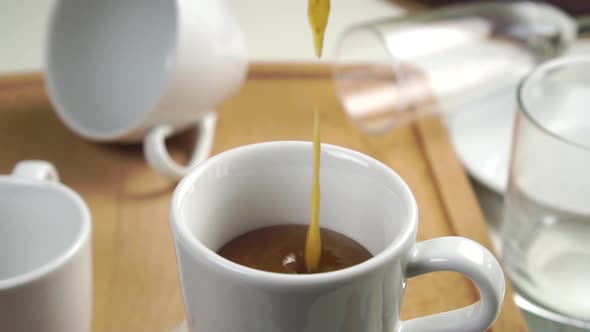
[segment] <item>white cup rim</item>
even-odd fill
[[[346,148],[329,144],[322,144],[322,148],[350,155],[367,163],[378,170],[388,174],[402,190],[404,194],[402,199],[408,208],[409,219],[399,236],[383,250],[365,262],[345,269],[331,272],[303,275],[293,275],[268,272],[246,267],[223,258],[196,239],[184,221],[180,213],[185,195],[194,190],[193,183],[209,168],[223,159],[239,153],[250,152],[276,146],[280,146],[285,149],[296,147],[311,146],[312,142],[300,141],[273,141],[275,142],[258,143],[239,147],[221,153],[203,162],[193,169],[177,186],[172,197],[170,215],[172,232],[177,244],[187,249],[191,255],[199,255],[221,273],[233,273],[245,282],[258,285],[303,286],[327,284],[357,278],[385,265],[385,263],[402,254],[404,248],[414,241],[418,225],[418,211],[417,204],[409,187],[397,173],[387,166],[379,161],[359,152]]]
[[[0,280],[0,291],[13,288],[30,283],[54,272],[67,263],[74,256],[79,252],[81,247],[88,241],[91,231],[91,218],[89,209],[80,195],[68,187],[58,182],[39,180],[20,179],[10,175],[2,175],[0,178],[0,187],[3,183],[10,183],[18,185],[25,185],[30,186],[36,190],[47,190],[54,191],[70,200],[74,202],[82,215],[81,228],[75,239],[65,250],[55,257],[31,270],[19,275]]]

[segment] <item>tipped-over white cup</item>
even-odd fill
[[[47,38],[45,77],[49,96],[60,119],[70,128],[81,136],[97,141],[128,142],[143,141],[147,161],[157,173],[177,180],[209,156],[216,125],[215,107],[239,88],[243,82],[247,69],[245,42],[235,21],[221,0],[174,0],[170,1],[148,0],[57,0],[52,9]],[[188,165],[181,165],[173,161],[166,149],[164,140],[173,133],[189,127],[198,128],[197,141]]]

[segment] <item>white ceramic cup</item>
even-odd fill
[[[459,237],[444,237],[416,243],[418,214],[416,202],[409,188],[400,176],[383,164],[361,153],[331,145],[322,145],[321,162],[321,225],[351,237],[370,251],[375,257],[356,266],[333,272],[309,275],[291,275],[271,273],[252,269],[231,262],[215,254],[219,248],[234,238],[250,230],[277,224],[307,224],[310,213],[310,195],[312,175],[312,145],[308,142],[271,142],[240,147],[220,154],[199,165],[182,180],[174,192],[171,209],[171,221],[189,330],[193,332],[344,332],[426,332],[430,331],[465,332],[483,331],[494,322],[500,310],[505,288],[503,273],[497,261],[489,251],[474,241]],[[478,302],[461,309],[406,321],[400,321],[399,313],[407,278],[435,271],[457,271],[471,279],[480,290],[481,298]]]
[[[25,161],[18,164],[11,175],[0,177],[0,331],[53,332],[89,332],[91,327],[92,291],[91,246],[91,222],[88,208],[78,194],[58,182],[57,172],[51,164],[41,161]]]
[[[151,167],[160,174],[175,179],[182,177],[191,168],[209,156],[216,125],[215,107],[239,88],[243,82],[247,69],[246,48],[240,29],[221,0],[176,0],[170,1],[148,0],[56,0],[52,10],[48,31],[45,65],[48,94],[58,115],[66,125],[81,136],[98,141],[131,142],[143,140],[146,158]],[[198,129],[197,139],[193,153],[187,165],[177,164],[169,155],[163,140],[179,130],[192,126]]]

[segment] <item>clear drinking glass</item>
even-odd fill
[[[338,42],[334,57],[334,80],[336,92],[345,111],[355,124],[364,131],[378,133],[408,122],[419,116],[459,109],[469,109],[469,105],[502,93],[513,93],[519,80],[538,63],[562,54],[576,40],[578,30],[588,29],[590,23],[587,17],[575,21],[562,10],[547,4],[528,2],[486,2],[451,6],[436,10],[353,26],[345,31]]]
[[[550,61],[539,66],[520,83],[517,93],[518,110],[516,120],[509,183],[505,201],[505,213],[502,227],[503,249],[503,258],[507,273],[518,295],[517,302],[522,308],[538,316],[579,329],[590,329],[590,57],[576,57]]]

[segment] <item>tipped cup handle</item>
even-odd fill
[[[216,128],[217,117],[215,112],[210,112],[197,123],[196,128],[197,132],[195,145],[188,163],[186,165],[182,165],[173,160],[170,155],[164,141],[174,133],[174,127],[167,125],[159,125],[151,129],[146,136],[144,140],[144,153],[149,165],[158,173],[163,176],[171,179],[178,180],[184,176],[193,168],[200,163],[208,158],[211,152],[214,137]]]

